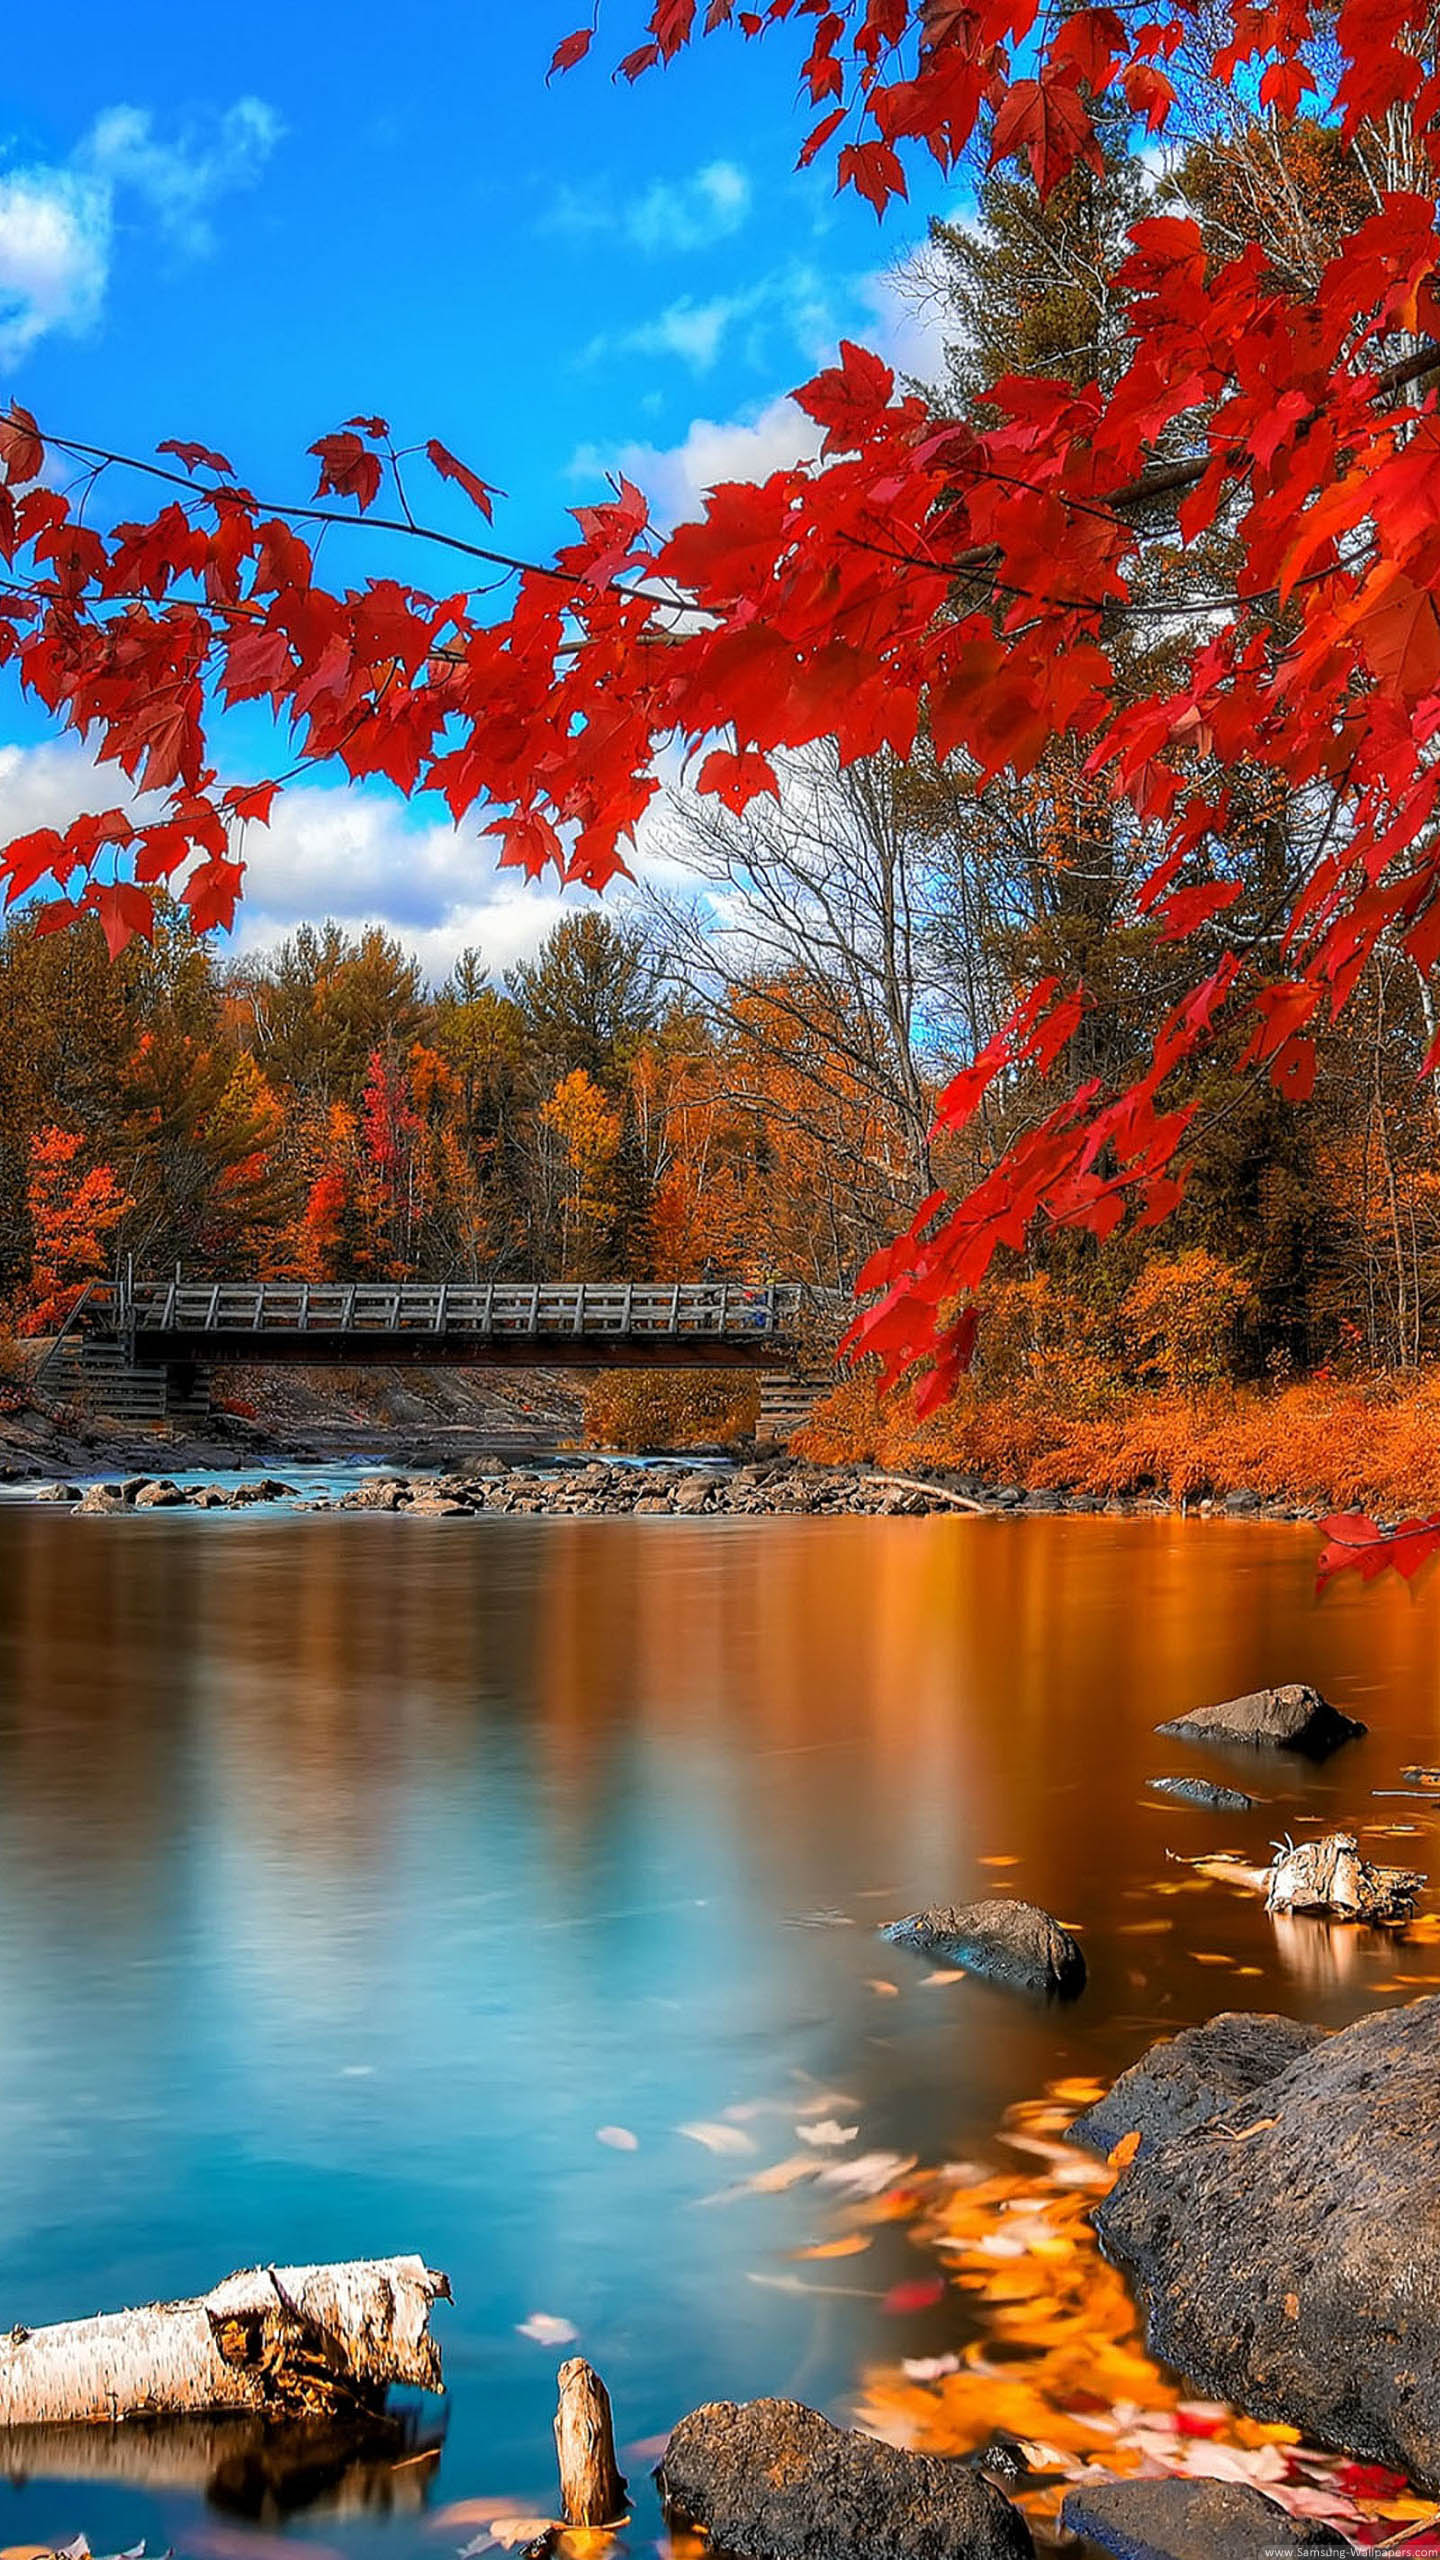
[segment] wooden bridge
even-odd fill
[[[356,1283],[227,1282],[175,1279],[125,1280],[94,1285],[77,1308],[71,1326],[84,1346],[109,1346],[134,1367],[283,1362],[308,1365],[570,1365],[595,1368],[715,1366],[786,1369],[798,1355],[804,1292],[796,1285],[757,1287],[739,1283]]]

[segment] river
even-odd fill
[[[659,2523],[643,2481],[654,2440],[701,2399],[785,2391],[846,2415],[865,2365],[953,2345],[965,2306],[885,2307],[914,2250],[814,2266],[792,2254],[824,2237],[835,2190],[755,2176],[797,2154],[797,2129],[836,2129],[830,2159],[988,2157],[1002,2112],[1064,2073],[1110,2077],[1158,2034],[1223,2007],[1276,2008],[1337,2023],[1440,1972],[1440,1951],[1268,1918],[1256,1898],[1189,1879],[1164,1853],[1263,1846],[1313,1820],[1418,1824],[1371,1854],[1432,1864],[1431,1809],[1370,1796],[1440,1753],[1440,1586],[1313,1589],[1314,1533],[1282,1525],[1149,1519],[409,1522],[384,1516],[156,1515],[107,1521],[12,1504],[0,1512],[0,2321],[37,2323],[204,2288],[235,2267],[416,2250],[451,2275],[457,2302],[437,2313],[450,2384],[443,2452],[395,2475],[394,2504],[303,2508],[289,2530],[338,2552],[457,2552],[487,2507],[547,2505],[553,2374],[569,2329],[609,2381],[639,2500],[631,2550],[652,2552]],[[98,2551],[138,2543],[242,2560],[264,2531],[160,2451],[130,2479],[0,2478],[0,2546],[87,2536]],[[1151,1731],[1183,1707],[1285,1678],[1309,1678],[1372,1728],[1324,1767],[1253,1759],[1239,1780],[1267,1800],[1248,1816],[1203,1814],[1145,1796],[1160,1770],[1237,1773]],[[996,1889],[1023,1892],[1081,1931],[1091,1983],[1077,2006],[1049,2010],[928,1969],[875,1937],[887,1916]]]

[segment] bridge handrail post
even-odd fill
[[[577,1288],[574,1314],[572,1320],[572,1329],[575,1334],[582,1334],[585,1328],[586,1298],[586,1285],[582,1282]]]
[[[449,1290],[448,1284],[442,1283],[439,1288],[436,1310],[434,1329],[437,1334],[444,1334],[447,1322]]]

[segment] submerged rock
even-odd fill
[[[1129,2134],[1138,2131],[1142,2153],[1208,2120],[1264,2085],[1326,2038],[1325,2029],[1281,2016],[1251,2013],[1224,2013],[1150,2047],[1137,2063],[1120,2075],[1106,2095],[1068,2128],[1067,2138],[1105,2157]]]
[[[1351,2547],[1332,2527],[1310,2519],[1296,2518],[1252,2486],[1239,2482],[1172,2477],[1094,2481],[1071,2489],[1064,2499],[1060,2521],[1065,2528],[1125,2560],[1262,2560],[1265,2553],[1290,2547],[1347,2550]]]
[[[1155,1727],[1158,1734],[1190,1740],[1241,1744],[1249,1747],[1291,1750],[1316,1758],[1326,1756],[1345,1741],[1365,1733],[1366,1726],[1333,1707],[1308,1683],[1287,1683],[1196,1710]]]
[[[1242,1791],[1193,1777],[1177,1776],[1162,1776],[1146,1780],[1150,1789],[1191,1805],[1213,1810],[1238,1812],[1252,1810],[1256,1800]]]
[[[994,1982],[1037,1992],[1074,1996],[1085,1986],[1085,1959],[1076,1939],[1049,1914],[1026,1901],[999,1897],[956,1907],[934,1907],[891,1923],[880,1933],[889,1941],[947,1961]]]
[[[1094,2216],[1106,2253],[1128,2274],[1145,2308],[1149,2347],[1208,2396],[1228,2399],[1258,2418],[1295,2425],[1319,2442],[1440,2485],[1440,2001],[1432,1996],[1398,2011],[1377,2011],[1327,2038],[1208,2123],[1140,2151]]]
[[[713,2403],[684,2418],[671,2435],[657,2475],[668,2518],[673,2524],[705,2530],[715,2550],[737,2560],[1030,2560],[1033,2539],[1022,2515],[986,2478],[955,2460],[906,2452],[835,2426],[802,2403],[762,2399],[748,2404]]]

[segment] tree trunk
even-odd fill
[[[570,2526],[601,2527],[618,2524],[625,2516],[627,2483],[616,2467],[611,2403],[603,2382],[585,2360],[573,2357],[559,2369],[559,2398],[555,2426],[563,2516]]]
[[[258,2269],[236,2274],[198,2299],[150,2306],[0,2337],[0,2426],[114,2422],[128,2418],[243,2410],[295,2414],[378,2407],[391,2383],[443,2391],[440,2353],[427,2325],[434,2301],[451,2298],[448,2280],[414,2256],[311,2267]]]

